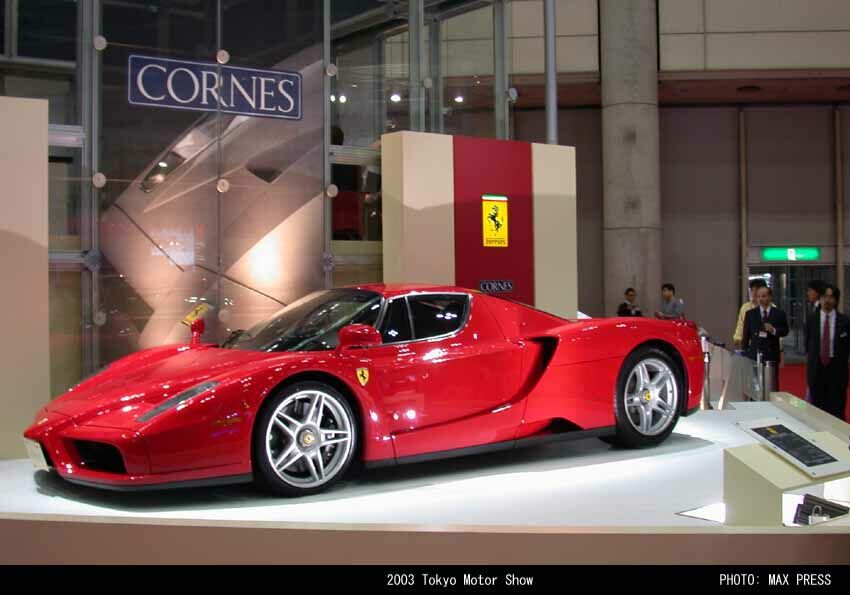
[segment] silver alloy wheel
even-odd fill
[[[331,480],[347,462],[352,446],[353,423],[344,405],[335,397],[320,390],[309,389],[297,392],[287,397],[273,412],[266,431],[266,454],[269,463],[280,479],[290,485],[301,488],[314,488]]]
[[[639,361],[632,370],[627,380],[624,393],[627,416],[632,426],[644,436],[654,436],[664,431],[674,420],[678,404],[678,384],[674,373],[667,363],[658,358],[649,358]]]

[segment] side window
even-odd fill
[[[411,330],[407,308],[404,298],[397,298],[388,304],[387,311],[382,326],[380,330],[384,343],[394,343],[412,340]]]
[[[424,339],[449,334],[459,330],[465,321],[468,307],[468,296],[462,295],[424,295],[408,297],[408,301],[413,320],[414,334],[414,339]]]

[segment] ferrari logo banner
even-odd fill
[[[183,319],[182,323],[190,327],[194,321],[204,316],[210,308],[209,304],[204,303],[200,303],[190,311],[190,313]]]
[[[508,247],[508,197],[495,195],[482,195],[483,247]]]
[[[368,368],[357,368],[356,372],[358,381],[363,387],[368,383],[370,376]]]

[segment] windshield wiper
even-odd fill
[[[244,333],[245,333],[245,329],[236,329],[232,331],[221,345],[221,348],[226,348],[233,343]]]

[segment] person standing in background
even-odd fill
[[[739,312],[735,331],[733,337],[734,345],[738,351],[741,347],[743,333],[744,321],[746,313],[757,306],[757,299],[756,294],[759,288],[768,286],[763,278],[757,278],[750,281],[749,286],[750,300],[741,305]]]
[[[617,312],[617,316],[622,317],[643,317],[642,312],[636,301],[636,289],[629,287],[624,293],[625,299],[626,301],[620,304]]]
[[[806,303],[807,307],[806,316],[807,319],[813,313],[820,309],[820,300],[825,291],[827,284],[821,280],[812,280],[807,284],[806,295]]]
[[[823,289],[820,307],[808,317],[806,328],[807,366],[807,380],[811,402],[817,407],[844,421],[848,383],[848,361],[850,361],[850,319],[836,309],[840,299],[840,291],[836,286],[828,285]]]
[[[756,360],[758,352],[762,354],[762,362],[776,362],[776,388],[779,388],[779,363],[781,359],[781,338],[788,335],[789,330],[786,313],[772,304],[772,290],[768,287],[760,287],[756,294],[758,306],[746,312],[741,346],[747,356],[752,360]]]
[[[655,313],[655,318],[670,320],[680,319],[684,318],[683,307],[683,301],[675,296],[675,287],[669,283],[665,283],[662,287],[662,302],[661,309]]]

